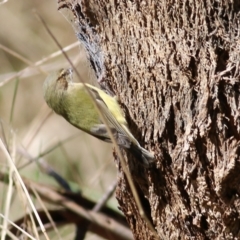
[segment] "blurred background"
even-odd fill
[[[35,12],[42,17],[63,48],[67,48],[67,54],[76,65],[83,78],[88,73],[84,53],[79,46],[72,27],[57,9],[57,0],[52,0],[10,0],[0,6],[0,101],[1,139],[7,146],[21,175],[38,182],[55,186],[58,186],[51,178],[41,172],[37,164],[37,160],[29,162],[27,154],[34,158],[47,151],[49,152],[43,155],[43,159],[67,180],[73,183],[93,199],[98,199],[116,179],[116,169],[113,161],[111,144],[104,143],[88,135],[73,127],[62,118],[51,111],[44,102],[42,90],[43,82],[49,72],[69,65],[63,55],[59,53],[59,49],[36,16]],[[24,209],[17,193],[12,196],[9,218],[13,221],[24,214]],[[0,182],[0,212],[4,213],[7,185]],[[0,167],[2,172],[9,172],[9,163],[0,149]],[[64,231],[63,239],[72,239],[72,231]],[[89,234],[87,239],[100,239],[96,236]],[[116,209],[117,204],[113,195],[112,204]],[[59,239],[53,233],[51,239]]]

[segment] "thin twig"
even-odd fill
[[[6,149],[6,148],[3,143],[1,137],[0,140],[0,147],[4,153],[7,158],[9,162],[9,163],[14,171],[16,175],[17,179],[19,182],[23,190],[33,211],[43,233],[45,233],[45,229],[43,225],[35,207],[33,203],[26,187],[15,165],[11,157]]]
[[[1,217],[7,221],[16,228],[23,233],[28,237],[33,240],[38,240],[32,236],[28,233],[13,222],[8,219],[2,214],[0,212],[0,217]]]
[[[111,185],[110,186],[105,194],[100,199],[96,204],[93,209],[93,211],[98,212],[102,209],[103,205],[104,207],[106,203],[110,198],[114,192],[116,188],[117,184],[117,181],[116,181]]]

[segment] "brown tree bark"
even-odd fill
[[[170,239],[229,239],[240,238],[240,158],[240,116],[239,112],[240,96],[240,0],[204,1],[170,1],[147,0],[143,1],[118,0],[81,0],[79,5],[82,19],[95,29],[94,33],[99,37],[98,44],[104,56],[105,70],[103,74],[104,79],[116,94],[126,114],[130,129],[144,147],[154,152],[157,162],[147,170],[128,154],[128,165],[146,214],[152,223],[158,235]],[[117,197],[120,207],[124,214],[136,239],[156,239],[140,213],[120,165],[119,165]]]

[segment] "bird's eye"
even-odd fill
[[[60,75],[57,79],[57,81],[60,81],[62,79],[62,75]]]
[[[56,80],[58,81],[62,79],[66,79],[68,75],[69,76],[71,73],[71,69],[61,69],[59,75],[58,79]]]

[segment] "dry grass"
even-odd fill
[[[0,40],[0,113],[2,125],[1,138],[19,171],[20,175],[42,183],[54,185],[54,181],[40,171],[35,161],[31,162],[18,150],[25,149],[28,154],[35,157],[52,147],[60,143],[54,150],[43,157],[54,169],[71,182],[75,182],[81,189],[88,189],[91,196],[104,193],[106,189],[116,178],[116,172],[111,155],[111,146],[89,136],[71,126],[61,117],[51,114],[43,99],[42,92],[42,85],[47,73],[52,70],[69,65],[61,54],[57,57],[50,56],[59,50],[34,14],[33,9],[44,19],[63,47],[68,46],[76,42],[76,37],[70,25],[57,10],[56,1],[18,0],[20,1],[9,1],[4,4],[0,5],[0,21],[1,25]],[[13,221],[27,213],[27,202],[19,185],[10,182],[0,184],[1,198],[0,210],[7,219]],[[87,73],[81,68],[85,61],[78,46],[67,52],[71,59],[78,63],[79,69],[83,75]],[[10,166],[5,154],[0,151],[1,158],[0,163],[2,172],[12,174],[13,170]],[[49,234],[50,239],[60,239],[59,235],[64,239],[71,239],[74,234],[66,230]],[[40,202],[32,197],[35,206],[41,206]],[[10,223],[1,219],[0,223],[1,227]],[[88,239],[99,239],[90,234]],[[31,234],[38,239],[39,237],[32,230]],[[40,61],[46,57],[48,61]],[[33,66],[38,62],[38,66]],[[0,239],[4,239],[3,234]]]

